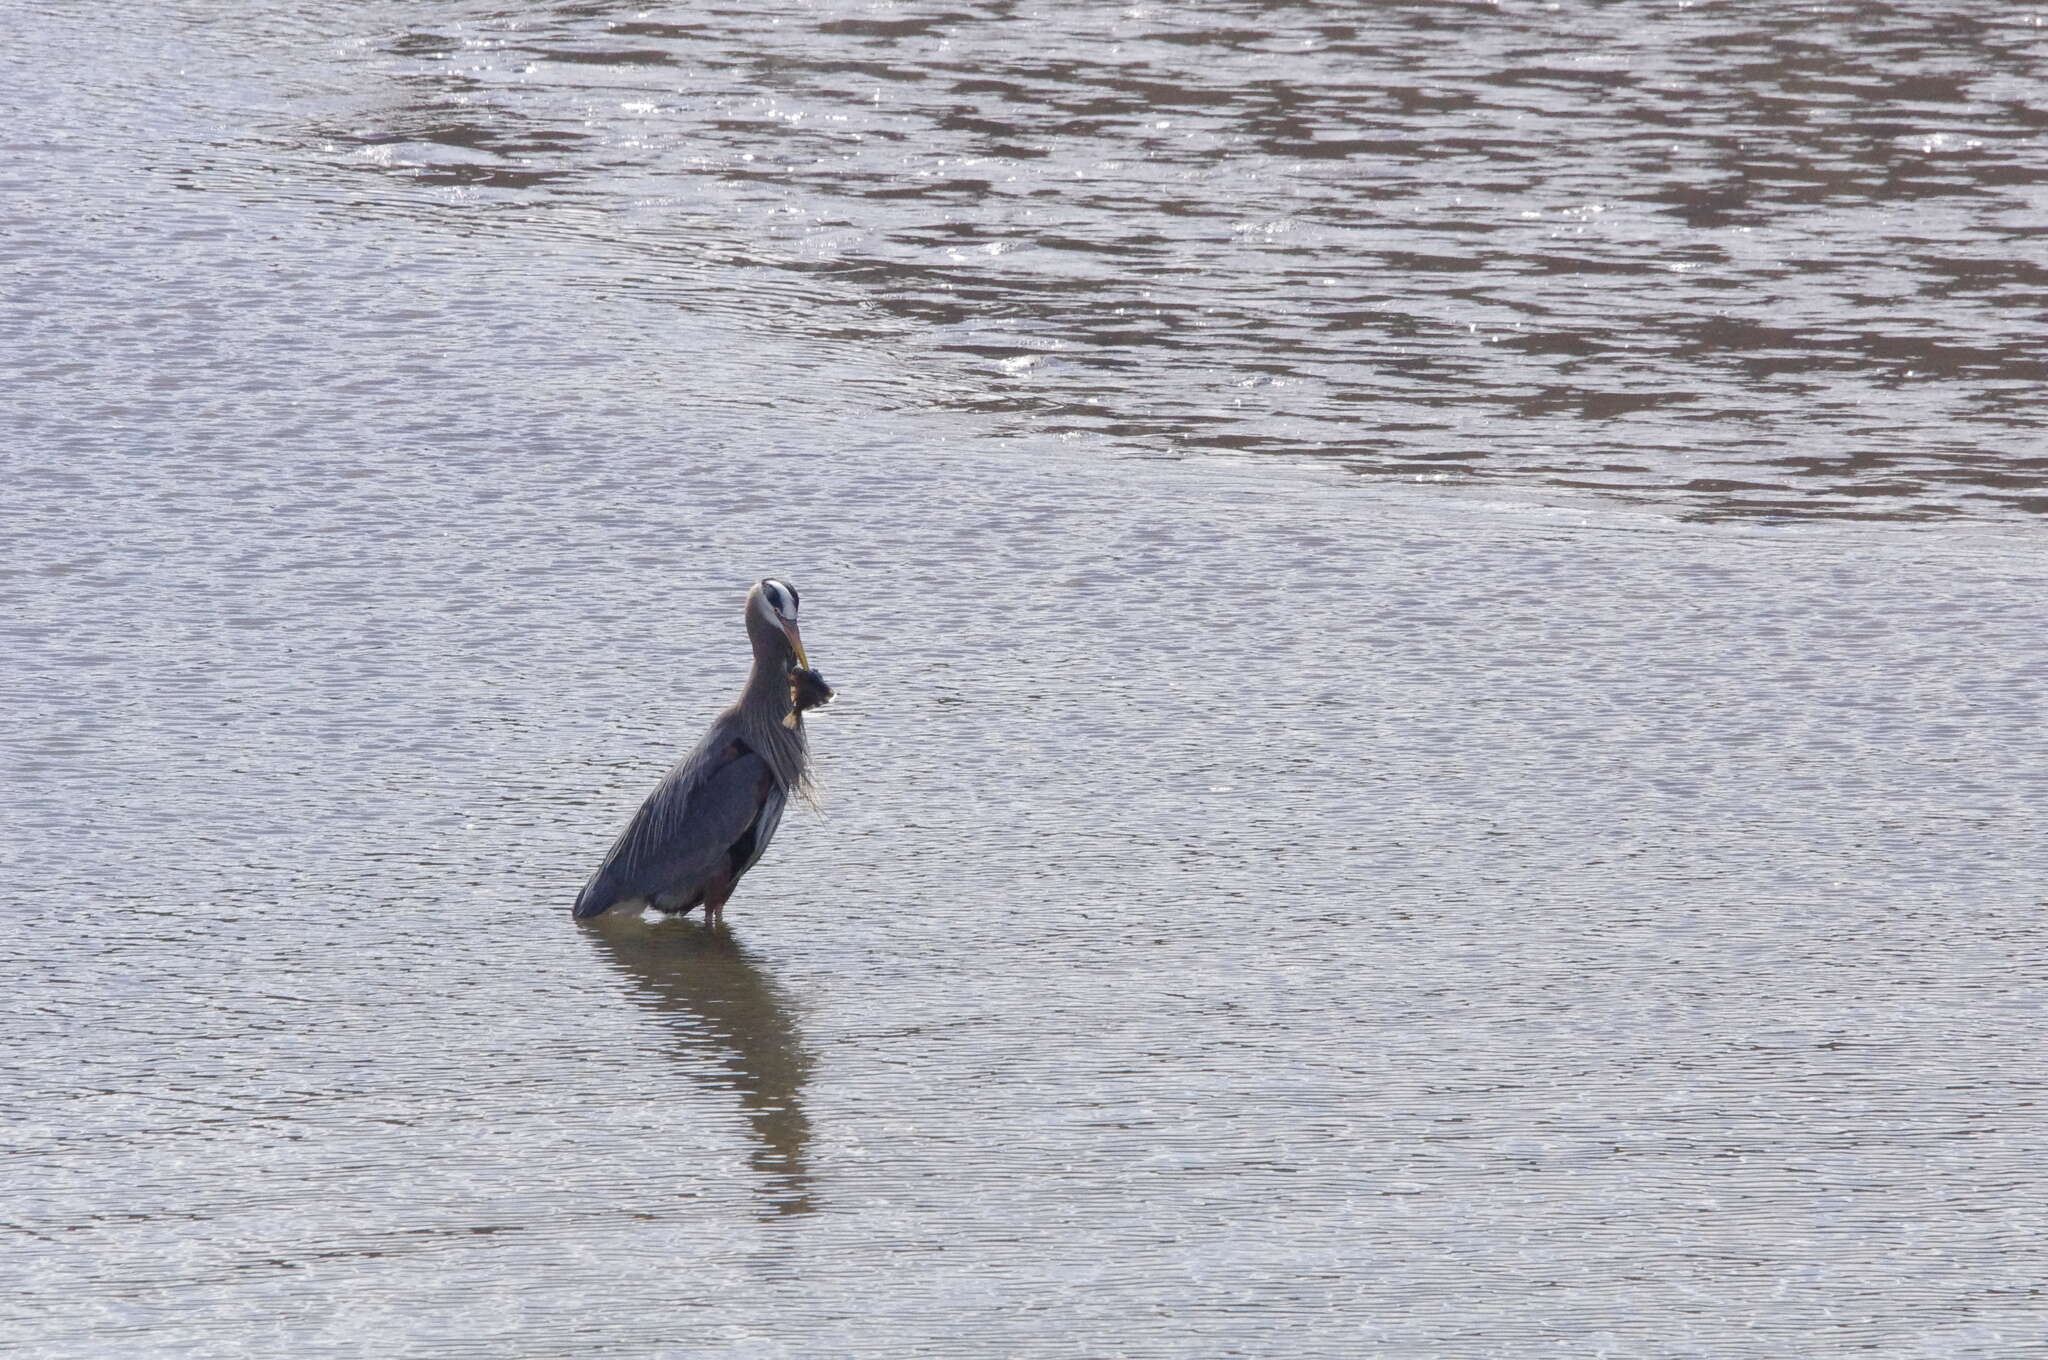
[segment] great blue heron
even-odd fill
[[[616,906],[645,903],[662,912],[683,913],[703,904],[707,923],[716,924],[738,880],[758,861],[776,830],[790,792],[808,790],[808,752],[801,714],[831,699],[832,691],[809,665],[798,628],[798,591],[782,581],[767,577],[750,590],[744,615],[755,659],[741,698],[717,716],[698,744],[675,765],[638,810],[579,895],[572,914],[579,919],[595,917]]]

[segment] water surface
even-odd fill
[[[390,27],[348,54],[372,98],[349,97],[313,128],[277,126],[285,154],[318,153],[375,181],[354,192],[518,233],[602,229],[638,240],[655,286],[695,264],[826,299],[847,342],[904,347],[946,381],[945,406],[986,414],[982,435],[1066,433],[1098,449],[1256,451],[1322,458],[1364,475],[1591,487],[1697,514],[1935,518],[2039,513],[2048,504],[2043,339],[2047,93],[2038,16],[1987,5],[1308,5],[1247,2],[1081,7],[1063,3],[662,11],[620,6],[391,12]]]
[[[14,909],[0,1083],[0,1336],[25,1355],[1310,1356],[2016,1354],[2043,1336],[2043,834],[2038,277],[2038,37],[1997,7],[968,7],[964,8],[382,5],[20,10],[0,83],[0,396],[9,530],[0,543],[0,885]],[[715,937],[691,923],[573,928],[567,905],[623,818],[743,677],[743,589],[770,571],[802,588],[807,644],[843,697],[814,721],[824,812],[792,814]]]

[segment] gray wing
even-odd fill
[[[734,847],[733,877],[735,881],[758,862],[777,830],[787,799],[787,790],[778,782],[771,779],[769,792],[749,833],[751,840]]]
[[[722,872],[732,872],[741,857],[749,866],[767,840],[757,829],[765,808],[774,805],[767,829],[771,835],[785,797],[768,764],[740,740],[734,739],[693,754],[669,773],[639,809],[577,899],[574,915],[592,917],[623,901],[646,897],[671,910],[687,907],[702,897],[707,884]]]

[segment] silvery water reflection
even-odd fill
[[[1094,7],[1043,1],[983,6],[666,11],[629,5],[406,14],[356,58],[368,95],[278,136],[382,185],[357,188],[403,213],[433,211],[513,234],[590,233],[629,243],[636,291],[689,306],[685,271],[712,266],[833,300],[834,325],[849,342],[911,347],[947,379],[942,401],[1016,434],[1066,433],[1109,448],[1267,452],[1338,460],[1363,475],[1593,488],[1710,515],[1954,518],[2048,508],[2040,389],[2048,363],[2039,327],[2043,86],[2033,17],[1981,5],[1304,5],[1256,0]]]
[[[8,533],[0,537],[0,886],[16,914],[0,1060],[0,1337],[38,1360],[111,1355],[1078,1357],[2009,1354],[2042,1335],[2043,660],[2032,392],[2033,30],[1990,7],[1273,6],[880,8],[15,4],[0,63],[0,403]],[[826,815],[792,817],[734,909],[736,954],[579,937],[565,907],[629,809],[744,676],[735,591],[772,570],[802,582],[814,655],[844,693],[815,732]]]
[[[762,1179],[762,1192],[777,1213],[803,1213],[812,1210],[806,1156],[810,1127],[802,1103],[811,1063],[785,997],[738,938],[728,930],[706,928],[694,919],[664,920],[650,917],[611,916],[584,926],[578,933],[626,979],[628,995],[672,1036],[676,1062],[693,1080],[737,1097],[757,1143],[749,1162]],[[682,1149],[668,1148],[668,1153],[687,1156]]]

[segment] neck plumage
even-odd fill
[[[793,657],[779,637],[756,640],[770,645],[756,645],[754,663],[745,687],[733,710],[739,719],[749,745],[768,762],[780,783],[807,798],[811,792],[807,743],[801,717],[795,707],[792,685]]]

